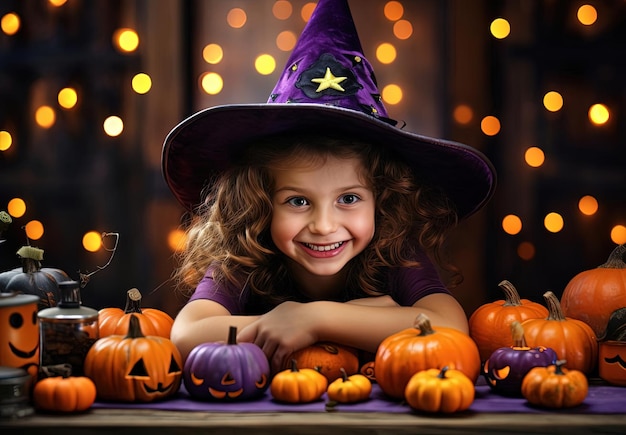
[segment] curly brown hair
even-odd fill
[[[382,147],[356,140],[318,135],[283,135],[261,140],[247,147],[236,165],[218,176],[205,195],[205,199],[192,218],[187,232],[185,249],[179,254],[180,266],[174,273],[180,287],[195,288],[210,266],[214,266],[212,279],[222,283],[229,282],[240,288],[247,284],[255,295],[274,304],[293,298],[291,278],[282,253],[274,246],[269,231],[272,215],[273,171],[295,161],[310,161],[312,165],[321,164],[329,156],[361,159],[364,181],[373,191],[376,199],[375,232],[372,240],[363,252],[350,261],[347,283],[353,283],[353,288],[346,287],[346,297],[371,296],[384,294],[385,272],[394,267],[417,267],[416,252],[420,250],[430,255],[442,269],[451,272],[453,286],[463,280],[457,268],[442,259],[442,249],[447,232],[457,224],[457,214],[448,199],[437,189],[419,184],[411,169]]]

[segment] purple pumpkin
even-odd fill
[[[514,345],[509,347],[502,347],[495,350],[485,362],[482,369],[483,375],[486,379],[488,384],[494,392],[504,395],[521,396],[521,385],[524,377],[533,367],[542,366],[544,367],[555,363],[557,359],[556,353],[553,349],[540,346],[532,348],[527,346],[524,335],[523,328],[519,322],[515,321],[511,324]]]
[[[269,386],[270,370],[268,360],[261,348],[252,343],[236,343],[237,327],[230,327],[227,343],[203,343],[192,349],[184,365],[183,374],[184,385],[192,398],[199,400],[208,400],[229,401],[253,399],[262,396]]]
[[[39,248],[28,246],[24,246],[17,251],[17,255],[21,258],[22,267],[0,273],[0,292],[5,293],[10,293],[31,294],[39,297],[38,310],[55,307],[60,299],[60,291],[57,283],[71,280],[67,273],[59,269],[51,268],[42,268],[41,262],[43,259],[43,250]]]

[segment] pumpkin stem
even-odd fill
[[[237,334],[237,327],[235,326],[230,326],[229,329],[228,339],[227,344],[232,345],[238,344],[237,343],[237,338],[236,340]]]
[[[41,262],[43,259],[43,249],[38,248],[34,247],[27,245],[29,246],[22,246],[16,253],[20,258],[22,262],[22,269],[24,273],[34,273],[41,270]]]
[[[142,296],[140,292],[137,288],[133,288],[127,291],[126,305],[124,309],[125,314],[135,313],[142,314],[141,306],[141,302]]]
[[[505,295],[505,302],[502,306],[518,306],[522,305],[520,297],[518,292],[511,282],[504,280],[498,284],[503,291]]]
[[[551,291],[547,291],[543,296],[547,304],[549,313],[547,320],[565,321],[566,319],[562,311],[561,305],[559,300],[557,296]]]
[[[565,366],[566,362],[565,358],[561,360],[557,360],[555,363],[555,374],[558,375],[562,375],[566,374],[563,372],[563,366]]]
[[[340,371],[342,375],[343,382],[347,382],[349,380],[348,377],[347,373],[343,367],[342,368],[341,366]]]
[[[444,366],[440,371],[438,375],[437,374],[437,378],[444,379],[446,377],[446,373],[449,369],[449,367],[448,366]]]
[[[612,252],[606,262],[597,268],[607,268],[622,269],[626,268],[626,264],[623,260],[626,253],[626,244],[621,244],[616,247]]]
[[[423,336],[432,334],[436,331],[433,330],[428,316],[423,313],[419,313],[414,322],[414,327],[420,331],[419,336]]]
[[[524,330],[520,322],[516,321],[513,321],[510,326],[513,339],[514,347],[523,348],[527,347],[527,345],[524,334]]]
[[[297,365],[297,361],[296,359],[292,359],[291,362],[291,372],[297,372],[299,371]]]
[[[130,314],[129,325],[127,334],[125,338],[135,339],[138,338],[145,337],[141,329],[139,318],[134,314]]]

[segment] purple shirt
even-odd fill
[[[402,268],[390,269],[388,276],[386,292],[401,306],[411,306],[417,301],[427,295],[438,293],[450,294],[449,290],[444,286],[432,262],[424,256],[420,260],[422,267],[416,268]],[[210,268],[195,290],[189,301],[200,299],[206,299],[214,301],[222,305],[233,315],[250,314],[250,309],[246,305],[249,295],[247,287],[242,293],[230,284],[225,287],[216,285],[210,274]]]

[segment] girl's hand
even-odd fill
[[[293,352],[319,341],[315,332],[315,303],[300,303],[288,301],[281,304],[262,316],[257,320],[240,330],[236,340],[243,342],[252,342],[261,348],[269,359],[273,374],[285,368]]]

